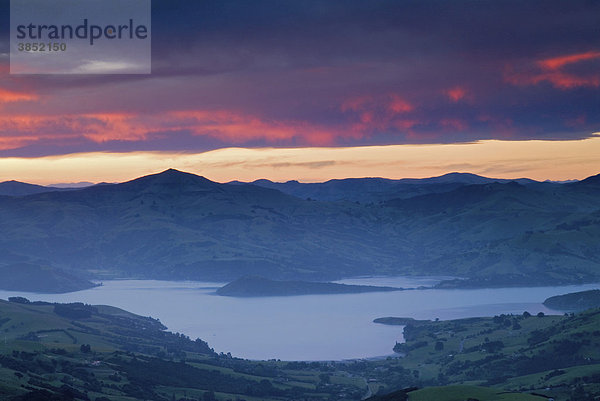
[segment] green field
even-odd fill
[[[483,387],[471,386],[445,386],[441,387],[432,387],[415,391],[409,393],[408,401],[463,401],[470,398],[473,399],[489,401],[542,401],[547,399],[543,397],[520,393],[509,393]]]
[[[330,362],[249,361],[213,352],[205,342],[169,332],[155,319],[135,315],[113,307],[76,304],[29,303],[23,299],[13,299],[13,303],[0,300],[0,399],[15,401],[31,399],[102,401],[111,400],[221,400],[309,401],[360,400],[372,395],[374,400],[394,400],[383,395],[410,387],[419,389],[409,392],[410,400],[536,400],[539,394],[553,397],[558,401],[584,401],[600,394],[600,309],[561,316],[502,315],[491,318],[475,318],[447,321],[426,321],[387,319],[382,321],[408,323],[405,332],[406,343],[395,346],[404,356],[371,361],[361,360]]]
[[[464,384],[491,387],[498,391],[543,393],[558,400],[572,399],[573,392],[600,395],[600,308],[579,313],[560,316],[502,315],[491,318],[475,318],[447,321],[396,321],[408,323],[404,331],[405,343],[396,345],[395,349],[405,355],[401,363],[404,368],[418,372],[422,385]],[[395,319],[385,319],[381,321],[393,323]]]

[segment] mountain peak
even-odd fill
[[[139,189],[143,188],[145,191],[154,192],[171,192],[176,191],[181,192],[214,190],[220,188],[220,184],[212,181],[204,177],[170,168],[162,172],[145,176],[125,183],[120,185],[125,185]]]

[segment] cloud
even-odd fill
[[[112,151],[161,150],[202,151],[233,146],[261,147],[336,146],[447,143],[495,139],[581,139],[600,129],[597,101],[600,89],[600,50],[589,46],[596,42],[600,11],[599,2],[550,0],[483,2],[460,0],[449,2],[330,1],[282,2],[275,0],[212,2],[178,2],[155,0],[153,4],[152,75],[105,75],[23,76],[9,75],[6,57],[0,61],[0,144],[3,156],[33,156],[88,151]],[[6,4],[0,13],[8,21]]]
[[[6,103],[17,102],[26,102],[40,99],[38,95],[31,93],[17,91],[13,91],[1,88],[0,89],[0,104]]]
[[[458,102],[463,99],[467,96],[467,91],[465,88],[458,86],[445,90],[444,92],[449,99],[453,102]]]
[[[538,63],[543,69],[550,70],[555,70],[559,69],[564,66],[569,64],[576,63],[587,60],[591,60],[600,58],[600,51],[590,51],[582,53],[565,55],[542,60],[538,61]]]
[[[563,90],[570,90],[582,87],[587,87],[596,88],[600,87],[600,75],[596,65],[591,69],[575,72],[565,71],[565,67],[587,61],[600,60],[600,51],[588,51],[583,53],[569,54],[557,56],[536,61],[537,69],[529,67],[526,71],[516,71],[512,66],[508,66],[505,77],[506,81],[515,85],[536,85],[542,82],[548,82],[556,88]]]

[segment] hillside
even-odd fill
[[[58,269],[48,266],[26,263],[17,263],[4,266],[0,266],[0,289],[6,290],[17,291],[45,293],[63,293],[76,291],[94,287],[96,284],[84,279]]]
[[[594,290],[584,291],[572,293],[550,297],[544,301],[544,305],[551,309],[565,311],[580,311],[592,308],[600,308],[600,290],[596,289]]]
[[[288,296],[318,294],[346,294],[355,293],[378,292],[399,291],[401,288],[358,285],[350,285],[324,282],[284,281],[272,280],[256,276],[245,276],[218,289],[216,293],[223,296],[242,297]]]
[[[42,400],[122,401],[129,400],[208,400],[289,401],[293,400],[338,401],[360,400],[375,393],[373,400],[425,400],[450,401],[472,399],[506,401],[539,399],[539,394],[555,397],[557,401],[593,399],[586,397],[600,394],[600,364],[598,328],[600,324],[600,312],[596,310],[568,316],[503,316],[434,322],[414,321],[405,329],[406,345],[397,345],[397,349],[408,354],[402,358],[329,362],[246,361],[227,354],[215,354],[206,342],[168,331],[158,320],[139,316],[111,306],[30,302],[23,298],[11,298],[11,303],[0,299],[0,328],[4,334],[0,346],[0,398],[7,401]]]
[[[474,287],[592,282],[600,280],[600,187],[597,177],[570,184],[538,183],[525,180],[503,183],[481,177],[459,174],[401,184],[413,186],[451,186],[407,198],[402,197],[374,203],[308,200],[256,185],[234,183],[220,184],[198,176],[173,170],[118,184],[106,184],[75,190],[49,192],[20,197],[0,197],[0,266],[18,263],[42,263],[79,276],[99,278],[125,277],[230,281],[249,274],[280,280],[327,281],[358,275],[449,275],[468,279],[441,284],[446,287],[467,286]],[[373,179],[376,186],[391,184],[385,180]]]
[[[283,279],[292,278],[330,279],[359,274],[367,267],[376,270],[390,269],[398,252],[405,248],[400,240],[378,248],[388,230],[377,223],[378,217],[371,211],[355,204],[336,204],[301,200],[277,191],[250,185],[219,184],[194,175],[171,170],[159,174],[145,177],[121,184],[105,185],[64,192],[52,192],[20,198],[0,198],[0,229],[7,234],[0,239],[0,263],[34,259],[48,260],[60,268],[94,272],[99,277],[126,276],[171,279],[208,279],[228,281],[249,273]]]
[[[404,229],[410,232],[414,251],[424,257],[420,267],[425,271],[441,273],[451,271],[457,276],[466,277],[470,280],[442,283],[442,286],[484,287],[531,284],[544,285],[560,282],[596,282],[600,263],[600,211],[597,200],[600,195],[600,187],[582,182],[574,184],[548,184],[522,185],[517,183],[470,185],[449,192],[388,201],[386,205],[397,210],[404,218]],[[531,279],[537,274],[537,279]]]
[[[522,392],[526,390],[560,400],[572,399],[587,400],[585,393],[596,395],[600,394],[600,323],[600,309],[593,309],[582,313],[563,316],[532,316],[526,312],[521,315],[502,315],[491,318],[473,318],[445,321],[406,321],[404,332],[405,343],[397,343],[394,350],[405,355],[401,362],[404,368],[417,370],[422,383],[428,386],[466,384],[496,388],[496,392]],[[434,389],[410,393],[409,400],[421,400],[420,394],[432,396]],[[472,398],[478,398],[476,389],[463,388],[461,396],[465,399],[472,394]],[[571,399],[579,391],[581,396]]]
[[[59,188],[53,187],[48,187],[32,184],[25,183],[12,180],[14,181],[10,181],[0,182],[0,195],[7,196],[24,196],[41,193],[55,191],[59,191],[63,189]]]
[[[68,401],[143,400],[169,401],[173,400],[228,400],[238,399],[271,401],[310,399],[316,401],[341,398],[334,396],[342,392],[351,397],[345,399],[359,399],[365,391],[364,380],[344,380],[345,373],[340,372],[339,381],[334,377],[326,388],[319,375],[333,376],[327,366],[320,364],[260,362],[245,361],[226,355],[217,355],[200,339],[192,340],[181,334],[171,333],[157,320],[132,314],[117,308],[102,305],[32,303],[23,298],[13,298],[11,303],[0,299],[0,326],[3,332],[3,340],[0,344],[0,399],[9,401],[46,400]]]

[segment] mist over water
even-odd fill
[[[374,357],[390,355],[396,341],[402,341],[402,327],[371,323],[373,319],[386,316],[411,317],[418,319],[451,319],[478,316],[491,316],[503,313],[520,314],[524,311],[560,314],[544,307],[542,303],[546,298],[555,295],[598,288],[597,284],[551,287],[450,290],[412,290],[393,292],[331,295],[312,295],[285,297],[235,298],[214,295],[215,290],[225,283],[197,282],[179,282],[144,280],[117,280],[104,282],[103,286],[67,294],[37,294],[18,292],[0,291],[0,298],[6,299],[11,296],[24,296],[31,300],[55,302],[79,302],[117,306],[134,313],[160,319],[170,331],[183,333],[194,339],[199,336],[218,352],[231,352],[234,356],[253,359],[310,360],[337,360]],[[432,285],[437,281],[431,278],[376,277],[341,280],[345,284],[384,285],[403,287],[415,287]]]

